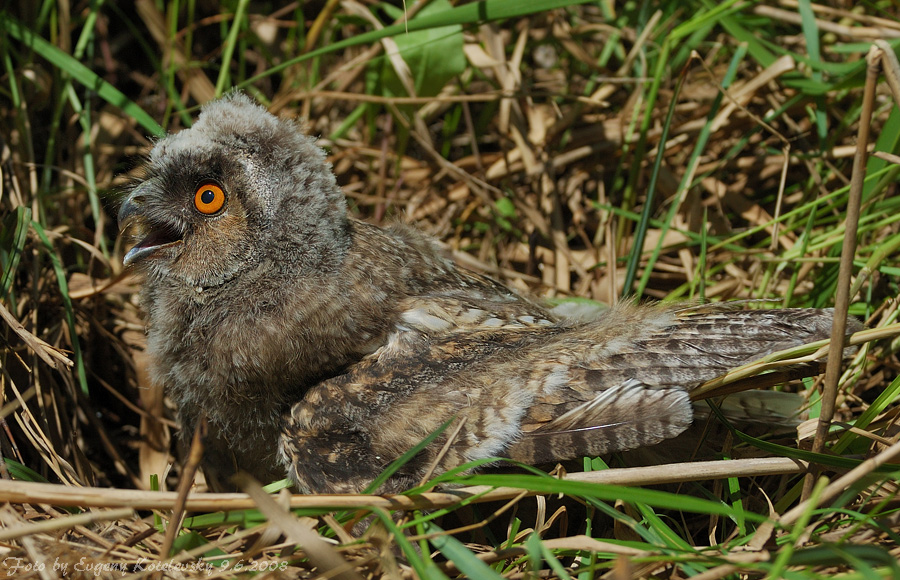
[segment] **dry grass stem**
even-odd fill
[[[895,475],[900,388],[900,215],[897,198],[900,11],[890,3],[852,6],[834,2],[716,3],[581,3],[533,12],[540,2],[430,0],[406,5],[360,1],[290,2],[269,11],[263,3],[7,3],[0,8],[0,403],[0,577],[69,578],[53,561],[120,565],[96,577],[334,577],[673,578],[897,576],[898,524]],[[407,222],[437,237],[451,260],[561,308],[613,305],[634,290],[639,300],[768,302],[787,307],[838,307],[834,337],[741,366],[691,392],[694,401],[754,388],[784,393],[743,393],[720,407],[765,407],[763,418],[727,427],[695,418],[698,438],[608,458],[581,458],[547,480],[513,468],[422,479],[429,492],[400,495],[271,496],[250,482],[246,493],[211,493],[203,472],[194,477],[201,447],[179,445],[173,401],[150,377],[139,280],[121,267],[126,238],[117,241],[116,210],[155,134],[187,128],[203,102],[236,87],[320,137],[353,216],[374,223]],[[806,457],[815,424],[814,452],[836,455],[835,466],[870,458],[822,488],[815,502],[801,502],[807,462],[770,454]],[[867,326],[839,347],[844,312]],[[14,569],[19,560],[44,569]],[[701,509],[672,509],[681,500]]]
[[[562,479],[566,480],[614,485],[658,485],[711,479],[799,473],[806,468],[805,462],[784,458],[752,458],[736,460],[682,463],[567,474]],[[139,510],[174,510],[180,501],[178,492],[161,492],[83,487],[77,488],[63,485],[13,481],[0,481],[0,500],[19,503],[106,508],[129,506]],[[483,502],[509,499],[523,492],[519,489],[475,486],[409,496],[397,495],[384,496],[370,495],[292,495],[289,504],[291,508],[365,509],[370,508],[393,510],[433,509],[455,505],[464,500]],[[194,493],[187,494],[183,504],[186,511],[225,511],[251,509],[255,506],[253,500],[240,493]]]

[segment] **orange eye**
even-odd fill
[[[194,199],[194,203],[197,210],[206,215],[211,215],[216,213],[221,210],[225,203],[225,193],[221,187],[213,183],[206,183],[197,188]]]

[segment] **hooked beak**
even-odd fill
[[[183,241],[177,228],[162,221],[152,219],[148,214],[146,203],[146,196],[143,191],[143,184],[130,193],[124,200],[119,210],[118,221],[121,233],[131,230],[130,236],[138,241],[126,254],[123,259],[123,264],[127,267],[142,261],[152,256],[161,250],[181,244]]]

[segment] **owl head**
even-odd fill
[[[131,231],[136,242],[123,260],[153,278],[164,278],[193,287],[211,287],[221,285],[245,272],[261,267],[299,272],[332,268],[346,247],[348,222],[345,200],[323,152],[296,122],[275,117],[241,93],[235,93],[205,105],[193,127],[159,140],[149,153],[143,176],[125,197],[117,217],[122,231]]]

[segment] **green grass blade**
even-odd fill
[[[51,261],[63,303],[66,321],[72,346],[77,377],[83,393],[88,396],[88,386],[86,378],[86,373],[73,305],[69,292],[65,271],[60,260],[43,227],[37,221],[32,221],[31,225],[46,248],[46,253]]]
[[[793,526],[789,535],[781,550],[777,554],[773,567],[769,572],[769,578],[781,578],[785,569],[794,553],[794,547],[812,516],[816,506],[818,498],[824,490],[828,483],[827,478],[821,476],[816,483],[810,495],[807,509],[802,514]]]
[[[429,542],[446,557],[448,561],[452,562],[462,574],[469,578],[502,579],[503,577],[479,559],[463,544],[454,537],[444,533],[442,529],[432,523],[425,523],[424,530],[428,535],[435,534],[434,537],[429,538]]]
[[[372,512],[386,528],[407,560],[408,564],[413,568],[419,578],[441,580],[445,580],[447,577],[435,564],[430,558],[423,557],[423,553],[416,549],[403,532],[395,523],[390,513],[380,509],[377,509]]]
[[[711,132],[713,123],[719,111],[724,96],[720,90],[716,95],[707,117],[707,121],[701,130],[687,167],[667,216],[660,230],[659,241],[649,258],[635,293],[639,296],[643,295],[655,265],[661,255],[665,236],[669,230],[681,205],[681,201],[692,184],[687,182],[693,175],[693,169],[699,161],[700,155],[705,151]],[[657,158],[654,164],[648,191],[648,197],[635,239],[635,248],[642,248],[648,225],[652,195],[656,187],[656,182],[664,153],[664,146],[684,77],[682,76],[678,84],[664,124]],[[732,58],[727,72],[722,84],[723,90],[727,90],[733,81],[739,66],[746,53],[746,45],[741,45]],[[640,256],[636,251],[631,253],[625,289],[630,289],[637,266],[635,258]]]
[[[235,11],[233,20],[227,37],[223,46],[223,51],[220,69],[215,88],[215,93],[216,97],[221,96],[225,91],[230,79],[230,67],[235,48],[237,41],[238,35],[244,23],[244,16],[249,0],[239,0]]]
[[[367,486],[363,493],[373,493],[385,482],[403,466],[411,460],[445,431],[456,417],[452,417],[424,439],[418,444],[393,461],[386,469]]]
[[[0,251],[5,252],[2,257],[3,275],[0,285],[3,296],[9,296],[13,280],[26,244],[28,229],[31,223],[32,211],[29,207],[16,207],[16,214],[7,216],[4,228],[6,232],[13,232],[12,237],[8,242],[8,247],[0,247]]]
[[[732,508],[722,503],[655,490],[602,484],[562,480],[546,476],[495,474],[479,474],[458,477],[457,481],[469,485],[480,485],[526,489],[541,493],[556,494],[560,493],[577,497],[593,498],[611,502],[619,500],[638,504],[642,503],[659,508],[719,515],[731,518],[736,516]],[[764,517],[755,514],[747,513],[747,519],[759,522],[764,521]]]
[[[14,480],[45,483],[50,483],[47,479],[32,469],[14,460],[5,457],[1,460],[5,463],[11,477]]]
[[[70,75],[72,79],[77,81],[87,88],[94,91],[101,97],[112,105],[120,108],[130,117],[136,121],[153,136],[162,136],[165,132],[153,118],[120,91],[114,87],[72,56],[64,52],[44,39],[37,35],[14,19],[8,13],[0,13],[0,30],[31,48],[51,64]]]
[[[871,423],[875,419],[900,397],[900,377],[896,377],[885,390],[878,395],[875,401],[872,402],[854,422],[854,427],[865,430]],[[832,453],[841,453],[853,442],[859,439],[859,435],[852,432],[847,432],[832,446]]]

